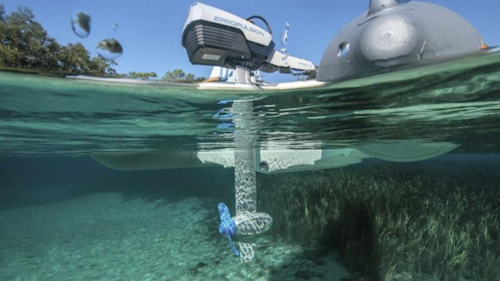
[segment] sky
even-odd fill
[[[19,6],[31,7],[37,19],[53,38],[62,44],[81,42],[91,53],[91,56],[96,56],[96,46],[102,39],[113,38],[120,42],[124,50],[123,55],[117,59],[118,66],[115,67],[119,73],[138,72],[155,72],[161,77],[168,71],[179,68],[196,76],[209,77],[211,67],[207,66],[192,65],[189,61],[187,54],[181,43],[182,29],[190,6],[197,1],[175,0],[143,0],[139,1],[125,0],[42,0],[0,0],[8,14]],[[283,47],[280,38],[288,22],[290,26],[287,48],[290,55],[310,60],[318,66],[323,53],[332,39],[341,28],[367,9],[370,0],[343,1],[321,0],[255,0],[251,1],[231,0],[203,0],[202,3],[224,10],[244,18],[254,15],[260,15],[268,21],[272,28],[277,50]],[[471,23],[482,35],[489,46],[500,46],[500,0],[433,0],[425,1],[443,6],[459,14]],[[91,34],[83,39],[75,35],[71,28],[70,17],[81,11],[91,16]],[[264,78],[270,82],[294,80],[284,74],[265,74]],[[115,23],[119,29],[114,28]]]

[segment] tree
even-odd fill
[[[32,10],[27,7],[18,7],[17,9],[6,16],[4,6],[0,4],[0,66],[9,67],[34,69],[42,71],[55,71],[59,73],[70,74],[88,74],[98,76],[129,77],[143,79],[149,79],[158,76],[155,72],[133,72],[119,75],[113,67],[118,64],[114,61],[108,61],[100,57],[91,57],[90,54],[81,43],[70,43],[65,46],[58,43],[54,38],[50,37],[45,29],[36,21]],[[161,78],[166,81],[185,82],[191,83],[201,81],[205,78],[197,78],[191,73],[186,74],[182,69],[176,69],[167,73]],[[114,50],[121,52],[120,47],[114,46]]]
[[[4,21],[5,8],[4,7],[1,3],[0,5],[0,21]]]
[[[39,69],[44,68],[57,67],[57,62],[54,56],[58,49],[59,45],[54,38],[50,37],[40,24],[34,20],[35,17],[31,9],[26,7],[20,7],[9,15],[4,15],[5,11],[3,5],[0,9],[0,13],[2,21],[0,25],[0,36],[3,40],[0,52],[0,58],[5,65],[16,67],[26,67]]]
[[[176,69],[172,71],[168,71],[162,78],[162,80],[172,82],[192,83],[199,82],[200,82],[206,79],[203,77],[195,77],[195,75],[191,73],[185,74],[184,70],[178,69]]]
[[[192,82],[193,82],[195,78],[194,74],[190,73],[185,76],[185,80]]]
[[[37,27],[31,24],[33,17],[34,17],[30,9],[24,8],[18,8],[18,10],[5,17],[4,14],[4,8],[2,5],[2,21],[0,27],[0,38],[2,38],[2,47],[0,57],[3,61],[3,64],[15,67],[22,67],[29,64],[30,56],[29,52],[31,48],[30,43],[36,42],[32,39],[33,29]]]
[[[131,71],[133,72],[129,72],[128,76],[131,78],[147,80],[154,77],[157,77],[157,74],[154,72],[137,72]]]
[[[9,15],[5,15],[5,9],[3,5],[0,5],[0,65],[19,68],[26,68],[47,71],[62,71],[74,74],[78,74],[82,73],[102,76],[116,74],[116,71],[112,68],[113,62],[108,62],[99,58],[91,58],[88,52],[81,43],[71,44],[62,47],[54,38],[50,37],[41,24],[35,21],[35,17],[31,9],[27,7],[19,7]]]
[[[118,75],[116,71],[112,66],[116,65],[118,64],[114,61],[107,61],[99,56],[95,57],[91,58],[89,64],[90,74],[97,76],[116,76]]]
[[[59,59],[61,63],[62,70],[73,73],[89,73],[91,69],[90,66],[91,62],[89,53],[81,43],[74,44],[70,43],[66,46],[63,46],[60,51],[59,55]],[[96,64],[93,66],[99,68],[100,66],[98,62],[94,61]]]
[[[183,79],[185,76],[185,74],[183,70],[179,69],[176,69],[171,72],[169,70],[162,79],[163,80],[171,82],[177,81]]]

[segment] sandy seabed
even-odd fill
[[[41,205],[0,210],[0,280],[198,280],[347,280],[349,275],[334,256],[314,257],[300,246],[286,243],[271,233],[257,238],[257,257],[252,263],[242,264],[232,252],[225,237],[218,234],[218,216],[216,204],[211,208],[207,199],[189,198],[176,202],[157,201],[153,202],[140,199],[125,200],[119,193],[100,193],[74,199]]]

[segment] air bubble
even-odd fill
[[[91,19],[90,15],[88,15],[82,12],[78,12],[78,13],[72,16],[71,19],[71,23],[72,29],[75,34],[76,35],[81,38],[83,38],[87,37],[90,33],[90,23]]]
[[[123,49],[121,45],[117,40],[113,39],[105,39],[98,43],[97,47],[96,48],[99,55],[106,60],[111,61],[116,59],[120,57],[123,53]]]

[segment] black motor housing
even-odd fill
[[[265,62],[274,50],[274,42],[266,46],[247,41],[243,33],[240,29],[228,26],[213,23],[202,20],[198,20],[190,23],[184,30],[182,37],[182,46],[186,49],[190,62],[194,64],[226,67],[234,69],[238,65],[253,70],[259,69]]]

